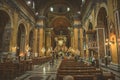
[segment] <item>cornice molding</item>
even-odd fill
[[[23,1],[24,0],[11,0],[10,2],[9,0],[9,4],[7,1],[7,4],[11,6],[14,10],[18,12],[19,16],[20,15],[27,20],[33,24],[35,24],[35,16],[33,11],[31,10],[30,9]],[[21,6],[21,7],[20,8],[20,6]]]
[[[30,8],[26,3],[24,0],[16,0],[17,3],[21,3],[19,4],[22,5],[29,13],[30,15],[31,13],[31,16],[35,17],[34,11],[31,9]]]

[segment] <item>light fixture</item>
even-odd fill
[[[35,15],[38,15],[38,12],[36,12]]]
[[[86,0],[82,0],[83,5],[85,1]]]
[[[16,47],[12,47],[12,52],[16,52],[17,47],[15,46]]]
[[[68,6],[67,11],[70,11],[70,8]]]
[[[44,46],[41,50],[42,53],[45,53],[45,49]]]
[[[50,10],[52,13],[54,9],[52,8],[54,7],[50,7]]]
[[[27,1],[27,4],[30,5],[31,3],[31,1]]]
[[[110,45],[114,44],[114,38],[111,39],[113,40],[109,40],[108,37],[105,41],[105,45]]]
[[[22,52],[20,52],[19,56],[22,57],[24,56],[24,53]]]
[[[81,12],[79,11],[76,13],[81,14]]]
[[[113,44],[115,43],[114,40],[114,38],[111,39],[113,40],[109,41]]]

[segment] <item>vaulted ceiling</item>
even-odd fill
[[[79,17],[77,16],[79,19],[80,17],[80,14],[77,12],[81,12],[82,5],[82,1],[84,0],[25,0],[28,1],[33,1],[35,6],[35,8],[34,8],[36,13],[39,13],[36,15],[36,19],[39,20],[43,15],[45,18],[45,22],[44,22],[47,27],[53,27],[53,32],[57,35],[59,35],[61,31],[63,32],[63,34],[68,35],[69,35],[70,31],[69,33],[68,27],[73,26],[75,16],[78,15],[79,15]],[[51,9],[52,8],[55,10],[51,11]]]
[[[81,10],[82,0],[34,0],[37,13],[38,12],[40,12],[45,11],[43,10],[50,6],[56,4],[65,4],[71,7],[74,12],[80,11]]]
[[[61,31],[63,31],[63,34],[69,34],[68,26],[69,28],[71,25],[70,23],[72,19],[71,18],[71,14],[73,15],[77,13],[78,11],[80,12],[81,10],[82,0],[33,0],[35,3],[35,11],[39,13],[38,15],[40,16],[42,15],[46,17],[48,22],[48,25],[46,26],[53,27],[54,33],[58,35],[60,32]],[[53,9],[56,10],[54,15],[54,12],[52,12],[52,13],[49,11],[51,6],[56,8]],[[69,6],[70,10],[69,12],[66,11],[65,13],[65,7],[67,7],[66,10]],[[66,17],[64,19],[60,17]],[[57,18],[55,17],[59,17],[60,18]],[[61,9],[62,7],[62,11]],[[49,24],[50,22],[50,26]]]

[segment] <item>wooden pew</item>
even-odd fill
[[[82,74],[86,75],[90,74],[91,75],[101,76],[102,75],[102,71],[98,70],[58,70],[58,76],[59,74],[62,75],[60,74],[64,75],[68,75],[66,74],[73,75],[84,75]]]
[[[101,70],[90,65],[86,64],[82,62],[77,62],[73,60],[70,60],[66,61],[68,60],[63,60],[61,63],[59,69],[58,67],[57,75],[57,79],[59,80],[63,78],[63,76],[70,75],[75,77],[75,80],[93,80],[102,79],[100,80],[104,79],[102,77],[102,71]]]
[[[5,76],[5,74],[6,68],[3,63],[0,63],[0,78],[3,80],[4,80]]]
[[[72,75],[74,78],[74,80],[97,80],[96,76],[94,75]],[[63,77],[68,75],[58,75],[57,78],[57,80],[63,80]]]
[[[4,80],[13,80],[15,77],[17,72],[16,69],[17,71],[16,65],[15,65],[11,62],[5,62],[7,63],[2,63],[2,66],[0,63],[0,67],[1,71],[0,69],[1,79]],[[2,73],[2,74],[1,75],[1,73]]]
[[[33,66],[34,65],[40,65],[45,63],[51,60],[53,58],[51,57],[40,57],[32,59]]]
[[[111,72],[103,72],[103,76],[104,80],[115,80],[115,75]]]
[[[97,68],[93,67],[68,67],[64,66],[66,67],[61,67],[58,69],[63,70],[95,70]]]

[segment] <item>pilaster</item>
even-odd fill
[[[83,42],[83,30],[84,29],[80,28],[80,54],[81,52],[80,56],[83,57],[84,53]]]
[[[33,35],[34,39],[33,37],[34,40],[33,45],[34,43],[33,48],[34,57],[36,57],[38,56],[37,48],[36,44],[37,46],[37,29],[34,29],[34,37]]]
[[[74,30],[74,49],[78,49],[78,28],[75,27]]]
[[[46,36],[45,34],[46,38],[46,55],[49,55],[50,53],[50,51],[49,51],[52,45],[51,44],[51,33],[53,29],[54,28],[46,28],[46,34],[45,32]]]
[[[12,42],[11,47],[11,52],[15,52],[16,54],[17,43],[17,39],[15,38],[18,38],[14,36],[17,36],[18,27],[17,23],[18,25],[18,15],[16,11],[14,11],[13,18],[13,26],[12,35],[12,39],[11,44]]]

